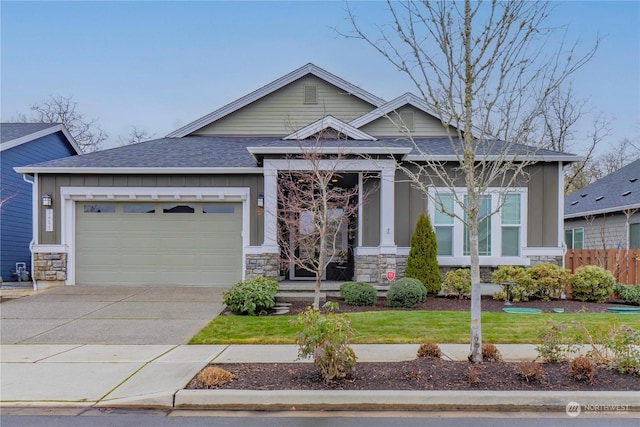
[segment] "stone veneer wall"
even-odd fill
[[[34,253],[34,279],[38,281],[49,281],[53,282],[66,280],[67,276],[67,253]]]
[[[278,280],[279,276],[279,255],[272,253],[265,253],[261,254],[247,254],[246,257],[245,276],[247,280],[258,276],[261,276]]]

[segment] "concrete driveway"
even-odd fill
[[[165,288],[134,287],[63,286],[0,304],[1,328],[0,343],[5,344],[150,344],[158,345],[173,344],[186,344],[190,338],[223,310],[222,297],[223,288],[187,287]]]

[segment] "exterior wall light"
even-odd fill
[[[257,201],[257,206],[260,207],[264,207],[264,194],[258,194]]]
[[[48,207],[52,206],[53,199],[51,193],[47,193],[42,196],[42,205]]]

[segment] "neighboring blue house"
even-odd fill
[[[73,138],[62,124],[48,123],[0,123],[0,161],[1,165],[0,174],[0,275],[4,281],[13,281],[12,273],[14,273],[18,262],[25,262],[27,271],[31,271],[31,259],[30,244],[33,233],[32,209],[34,205],[32,193],[32,185],[23,179],[23,175],[15,172],[13,168],[76,155],[81,152]]]

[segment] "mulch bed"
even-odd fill
[[[625,391],[640,390],[640,377],[633,375],[624,375],[617,372],[598,367],[593,382],[577,381],[569,376],[569,363],[547,364],[542,365],[543,374],[539,380],[526,381],[517,374],[517,363],[507,362],[488,362],[478,365],[473,365],[468,362],[456,362],[433,359],[416,359],[412,361],[376,363],[356,363],[352,372],[346,379],[325,383],[312,363],[257,363],[217,364],[234,375],[234,380],[221,387],[211,387],[223,389],[262,390],[516,390],[545,390],[568,391],[614,390]],[[190,389],[206,389],[207,387],[194,378],[186,387]],[[477,382],[470,380],[469,369],[476,370]]]
[[[526,381],[518,375],[516,362],[487,362],[477,365],[467,362],[420,358],[411,361],[375,363],[365,362],[356,364],[351,374],[342,380],[325,383],[312,363],[233,363],[217,365],[232,373],[235,379],[221,387],[211,388],[255,390],[549,390],[564,391],[619,390],[640,390],[640,376],[619,374],[620,373],[597,366],[593,382],[575,380],[569,376],[569,363],[543,364],[541,379]],[[609,305],[625,305],[622,301],[613,300],[603,304],[591,303],[569,300],[515,302],[514,307],[540,308],[544,313],[552,313],[554,308],[563,308],[566,313],[587,312],[606,312]],[[451,298],[431,297],[412,309],[393,308],[395,310],[425,310],[470,311],[470,301]],[[388,310],[386,298],[379,297],[374,306],[360,307],[346,305],[340,298],[328,297],[328,301],[339,302],[338,312],[345,313]],[[501,312],[505,302],[483,296],[481,304],[483,312]],[[310,305],[309,301],[279,301],[291,303],[290,314],[298,314]],[[209,388],[194,378],[185,388],[204,389]],[[475,371],[477,382],[471,379],[470,370]]]

